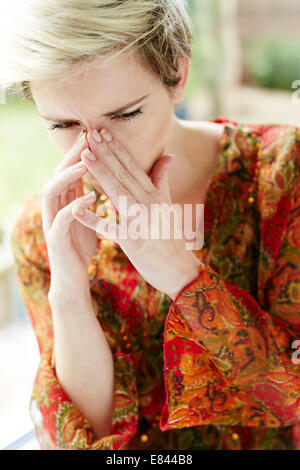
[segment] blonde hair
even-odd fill
[[[129,50],[133,50],[142,65],[156,74],[164,85],[170,88],[176,86],[179,81],[178,72],[179,59],[183,57],[187,59],[191,59],[191,48],[194,35],[193,27],[186,9],[186,0],[9,0],[4,8],[0,22],[2,38],[0,56],[0,86],[22,94],[31,101],[30,81],[52,78],[63,72],[84,70],[87,64],[100,58],[103,65]]]

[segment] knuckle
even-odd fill
[[[124,182],[126,179],[126,171],[124,167],[123,166],[119,166],[121,167],[118,170],[118,179],[122,182]]]
[[[46,198],[49,195],[50,191],[50,185],[48,181],[42,188],[41,192],[42,196],[42,198]]]
[[[111,156],[111,152],[107,147],[106,145],[103,145],[102,149],[100,151],[100,157],[103,156],[103,158],[110,158]],[[97,163],[101,162],[101,158],[97,160]]]
[[[128,170],[131,174],[132,172],[132,175],[137,176],[137,173],[135,164],[130,160],[128,163]]]
[[[124,150],[123,149],[121,145],[118,141],[115,141],[114,143],[114,147],[117,152],[120,153]]]

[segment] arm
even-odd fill
[[[245,291],[222,281],[216,272],[208,268],[203,270],[195,280],[183,289],[171,306],[165,328],[164,371],[167,400],[162,411],[161,430],[208,424],[275,427],[286,426],[296,423],[300,416],[300,368],[291,361],[291,345],[295,337],[289,329],[279,324],[266,312],[262,310],[254,299]]]
[[[72,400],[91,423],[98,438],[109,435],[112,423],[114,391],[114,373],[113,356],[102,329],[94,313],[89,288],[83,296],[75,301],[73,295],[68,296],[66,292],[59,293],[50,289],[48,297],[51,309],[53,321],[55,362],[55,370],[59,381]]]
[[[258,283],[259,298],[264,300],[265,309],[245,290],[238,286],[223,281],[218,273],[209,267],[199,269],[199,275],[181,290],[171,305],[165,327],[164,370],[166,393],[166,402],[163,408],[160,425],[162,430],[209,424],[273,427],[294,425],[300,418],[300,365],[292,362],[292,342],[300,336],[299,314],[300,310],[299,292],[300,278],[300,182],[299,130],[291,129],[271,147],[276,152],[277,160],[268,155],[273,166],[261,169],[261,178],[268,182],[263,187],[272,194],[260,194],[259,205],[262,214],[267,214],[260,226],[261,232],[261,250]],[[275,203],[274,217],[270,218],[270,205]],[[274,181],[279,181],[279,186],[274,186]],[[266,139],[270,147],[270,140],[268,135]],[[265,204],[268,211],[262,210]]]
[[[50,283],[50,272],[42,229],[40,209],[34,200],[29,200],[14,227],[11,238],[15,265],[20,291],[36,336],[41,356],[39,365],[35,378],[30,403],[30,414],[42,449],[66,449],[70,450],[85,449],[89,450],[100,449],[124,449],[136,432],[138,404],[134,363],[129,353],[123,353],[119,348],[112,348],[114,371],[114,407],[110,432],[92,426],[96,421],[87,419],[92,417],[92,409],[88,409],[83,403],[85,401],[78,391],[71,392],[71,384],[66,384],[66,390],[58,378],[55,365],[54,344],[54,332],[57,337],[59,367],[58,374],[62,374],[62,380],[75,380],[72,376],[65,378],[62,370],[70,361],[69,356],[72,344],[61,354],[62,346],[67,329],[70,325],[71,310],[58,311],[55,306],[53,316],[48,298]],[[114,345],[115,339],[111,336],[111,332],[104,321],[101,326],[109,345]],[[89,347],[94,346],[98,336],[109,359],[109,354],[104,342],[100,328],[94,328],[94,344]],[[96,323],[92,319],[92,310],[84,311],[87,323],[86,330]],[[72,400],[74,392],[82,409]],[[93,353],[99,358],[99,344]],[[77,363],[73,361],[72,367],[77,371]],[[64,314],[65,324],[57,322],[62,319]],[[104,437],[99,438],[103,431],[107,433]],[[77,358],[80,352],[80,345],[78,345]],[[110,389],[106,397],[109,402]],[[99,407],[95,413],[102,413]],[[100,381],[96,381],[97,387]]]

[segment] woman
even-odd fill
[[[42,449],[294,449],[300,447],[299,429],[300,409],[299,365],[292,345],[300,334],[300,227],[299,128],[286,125],[246,125],[220,118],[207,122],[182,121],[174,116],[174,106],[181,101],[188,75],[192,34],[184,3],[178,0],[71,1],[26,0],[12,13],[14,29],[6,31],[6,46],[1,53],[1,84],[20,90],[35,103],[51,140],[65,155],[48,184],[26,204],[11,236],[20,289],[42,353],[30,401],[30,414]],[[205,204],[204,246],[187,251],[184,239],[132,240],[110,236],[118,223],[109,217],[114,210],[123,223],[118,197],[122,195],[149,208],[152,203]],[[94,193],[86,200],[82,198],[93,189]],[[109,221],[107,233],[103,221]]]

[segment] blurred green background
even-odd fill
[[[261,35],[251,42],[247,48],[245,56],[245,62],[248,66],[249,78],[249,82],[265,88],[287,90],[291,90],[291,84],[295,79],[295,77],[300,77],[300,69],[299,42],[292,38],[283,37],[271,30]]]
[[[0,195],[0,222],[9,215],[10,211],[23,202],[25,199],[41,189],[41,185],[48,179],[51,173],[57,165],[61,158],[60,154],[49,139],[42,125],[34,104],[22,98],[8,95],[6,104],[0,106],[0,134],[1,148],[0,171],[1,176]]]

